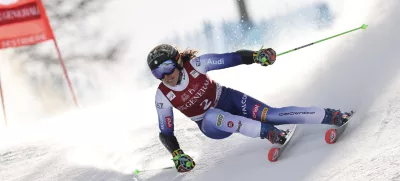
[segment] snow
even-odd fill
[[[102,74],[97,81],[102,84],[104,102],[73,111],[66,111],[53,116],[33,121],[28,118],[41,110],[40,105],[26,88],[24,79],[2,67],[2,81],[9,85],[13,82],[20,98],[12,98],[12,91],[8,91],[11,115],[22,120],[10,122],[9,127],[0,129],[0,181],[77,181],[186,180],[296,180],[400,180],[400,145],[397,141],[400,137],[398,120],[400,116],[400,78],[399,71],[400,65],[398,48],[400,27],[398,23],[400,1],[395,0],[379,1],[328,1],[302,0],[303,5],[319,2],[328,3],[334,12],[336,19],[330,28],[317,31],[306,27],[284,27],[273,42],[273,47],[280,52],[360,26],[364,23],[370,25],[367,29],[358,31],[278,57],[276,64],[267,68],[259,66],[237,67],[210,73],[211,77],[224,85],[243,91],[273,106],[297,105],[302,106],[314,105],[348,110],[353,108],[358,110],[343,137],[335,144],[329,145],[324,142],[325,125],[300,125],[288,148],[277,163],[270,163],[267,159],[268,150],[271,146],[268,141],[235,135],[223,140],[211,140],[202,135],[195,124],[177,113],[175,132],[183,150],[194,158],[197,164],[192,173],[180,174],[173,170],[143,172],[138,177],[133,174],[134,169],[154,169],[171,165],[170,156],[158,139],[158,127],[153,102],[156,83],[146,88],[141,88],[141,82],[131,82],[144,75],[135,72],[124,62],[105,69],[108,65],[82,65],[81,69],[94,69]],[[138,57],[136,64],[146,68],[141,63],[150,47],[174,31],[174,29],[156,29],[162,25],[139,28],[133,24],[125,24],[130,15],[143,13],[143,19],[131,21],[139,23],[155,21],[158,14],[167,18],[176,18],[180,23],[176,30],[181,34],[194,31],[201,26],[194,23],[203,19],[217,21],[236,18],[233,1],[197,1],[193,6],[178,0],[172,2],[205,9],[199,13],[185,9],[191,16],[182,16],[176,11],[163,11],[162,7],[173,6],[180,10],[179,5],[164,2],[154,8],[155,1],[131,2],[121,0],[110,3],[102,19],[113,24],[111,29],[125,33],[131,31],[135,52],[129,57]],[[268,16],[276,16],[297,8],[292,1],[263,2],[249,1],[256,20]],[[184,25],[186,19],[195,19],[188,27]],[[124,17],[112,13],[118,10]],[[248,82],[248,77],[255,78]],[[272,6],[273,11],[267,11]],[[14,110],[21,106],[19,111]]]

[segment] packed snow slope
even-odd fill
[[[112,79],[113,73],[108,72],[104,90],[115,97],[111,102],[108,96],[106,104],[70,112],[47,119],[29,122],[11,123],[9,127],[2,129],[0,135],[0,181],[120,181],[143,180],[156,181],[173,180],[177,181],[224,180],[236,181],[247,180],[383,180],[400,180],[400,145],[397,141],[400,137],[398,120],[400,116],[400,66],[398,45],[400,41],[400,26],[398,22],[400,1],[395,0],[354,2],[344,1],[326,1],[334,11],[336,18],[331,28],[320,30],[298,26],[294,29],[290,26],[283,27],[269,46],[273,47],[280,52],[360,26],[364,23],[370,26],[365,30],[361,30],[281,56],[273,66],[263,67],[256,65],[236,67],[209,73],[211,77],[222,84],[242,91],[275,107],[296,105],[301,106],[317,106],[337,108],[344,110],[354,109],[358,111],[343,137],[335,145],[327,145],[324,141],[324,134],[329,126],[321,125],[300,125],[288,149],[276,164],[267,161],[267,151],[271,146],[268,141],[249,138],[236,134],[224,140],[211,140],[202,135],[195,124],[176,112],[175,133],[183,150],[194,158],[197,164],[192,172],[180,174],[173,170],[143,172],[138,177],[132,173],[134,169],[154,169],[171,165],[170,156],[158,139],[158,124],[153,102],[156,85],[155,81],[150,87],[143,87],[142,82],[135,82],[133,86],[128,86],[130,78],[122,79],[120,75],[131,75],[133,70],[123,63],[110,68],[117,71],[114,76],[121,79]],[[136,37],[134,45],[138,54],[131,57],[138,57],[137,62],[144,61],[145,54],[163,36],[157,33],[149,39],[144,38],[160,29],[139,29],[128,24],[126,28],[136,29]],[[296,8],[290,0],[274,4],[262,1],[255,3],[251,0],[250,9],[254,11],[254,18],[276,15],[285,10],[291,10]],[[224,11],[224,15],[235,12],[233,2],[221,2],[222,9],[206,6],[209,13],[207,18],[214,17]],[[116,11],[134,13],[149,6],[141,5],[130,8],[126,4],[110,3],[109,11]],[[200,16],[185,9],[193,20],[201,20]],[[155,10],[144,15],[149,16],[149,23],[159,11]],[[123,29],[123,25],[114,25],[114,30]],[[140,67],[146,69],[144,63],[136,63]],[[171,17],[180,15],[171,10]],[[264,7],[274,6],[265,13]],[[144,74],[133,74],[136,79]],[[198,3],[198,7],[205,7],[204,3]],[[25,106],[30,102],[19,101]],[[99,68],[99,73],[103,70],[97,66],[87,68]],[[124,22],[123,17],[114,17]],[[304,1],[305,5],[315,1]],[[146,20],[135,20],[139,23]],[[293,125],[283,125],[288,128]],[[259,48],[259,44],[252,47]]]

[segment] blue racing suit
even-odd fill
[[[182,74],[182,81],[178,86],[171,87],[161,82],[156,94],[156,98],[155,102],[159,121],[159,127],[161,132],[160,137],[173,136],[174,127],[173,108],[175,108],[191,119],[196,122],[202,132],[208,137],[214,139],[222,139],[227,137],[234,133],[240,133],[246,136],[253,137],[260,137],[261,122],[269,123],[273,125],[286,124],[321,124],[325,114],[325,109],[317,107],[301,107],[293,106],[278,108],[272,107],[248,95],[236,90],[221,85],[210,79],[206,73],[209,71],[223,69],[244,64],[250,64],[254,63],[252,56],[253,51],[245,50],[231,53],[215,54],[205,54],[184,63]],[[169,151],[176,149],[180,146],[176,143]]]

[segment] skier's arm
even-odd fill
[[[202,73],[205,73],[212,70],[222,69],[232,67],[243,64],[250,64],[254,63],[252,56],[253,51],[247,50],[243,50],[241,51],[228,53],[216,54],[215,53],[211,54],[204,54],[191,60],[191,64],[195,67],[196,70]]]
[[[195,167],[195,163],[191,157],[183,152],[183,151],[180,147],[177,139],[174,135],[173,110],[171,103],[167,99],[161,92],[158,88],[156,95],[156,100],[155,102],[158,116],[160,133],[159,134],[159,138],[162,143],[166,149],[170,152],[173,158],[173,161],[178,172],[187,172],[191,170]]]
[[[174,135],[174,127],[173,112],[173,108],[171,104],[158,88],[156,95],[156,97],[155,104],[158,116],[159,127],[160,131],[159,136],[160,140],[167,150],[172,154],[174,150],[180,149],[179,144],[175,136]]]
[[[260,57],[262,58],[266,56],[263,52],[269,49],[262,49],[260,56],[258,56],[258,51],[246,50],[239,50],[235,52],[218,54],[204,54],[191,60],[191,64],[196,68],[196,70],[202,73],[205,73],[209,71],[214,70],[223,69],[236,66],[239,65],[245,64],[247,65],[255,63],[260,63],[259,60]],[[275,57],[274,56],[273,61],[275,61]],[[273,50],[272,53],[276,53]],[[268,57],[267,57],[267,59],[272,59]]]

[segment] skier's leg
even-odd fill
[[[216,108],[229,112],[233,114],[239,115],[256,120],[269,123],[274,125],[287,124],[335,124],[341,121],[332,121],[336,118],[340,118],[341,112],[336,110],[330,109],[326,109],[319,107],[314,106],[310,107],[291,106],[278,108],[272,107],[254,98],[239,91],[232,89],[228,88],[224,88],[223,94],[222,94],[219,102]]]
[[[226,132],[221,130],[214,127],[208,127],[210,126],[205,127],[204,124],[205,120],[204,119],[200,121],[196,121],[196,122],[199,127],[199,128],[204,135],[212,139],[224,139],[228,137],[233,134],[230,132]]]
[[[272,125],[266,123],[262,123],[242,116],[234,115],[228,112],[223,111],[219,109],[214,108],[208,110],[205,114],[201,126],[201,131],[209,137],[215,137],[215,135],[226,134],[239,133],[246,136],[254,138],[259,137],[263,139],[265,138],[269,140],[273,143],[282,143],[285,141],[284,134],[282,131],[276,128]]]

